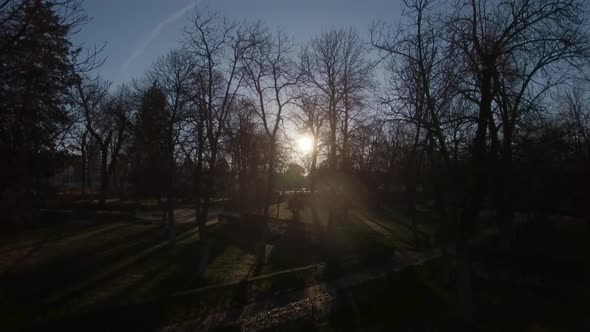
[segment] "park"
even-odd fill
[[[123,6],[95,0],[0,0],[0,219],[0,331],[491,331],[590,331],[590,9],[584,0],[490,0],[457,2],[444,0],[375,1],[371,5],[352,0],[301,1],[295,5],[265,0],[243,2],[127,0]]]

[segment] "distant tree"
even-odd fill
[[[156,197],[159,203],[166,190],[166,174],[168,164],[167,160],[166,131],[166,97],[163,91],[158,87],[154,85],[144,92],[139,110],[135,127],[133,147],[133,183],[136,193],[140,197]]]
[[[99,149],[100,161],[100,187],[99,204],[105,205],[112,176],[115,171],[124,146],[128,141],[130,134],[131,122],[130,117],[131,107],[128,97],[128,91],[125,86],[121,87],[120,91],[113,95],[108,92],[109,84],[102,82],[98,79],[80,79],[76,84],[75,91],[71,94],[73,102],[77,104],[81,110],[85,127],[88,132],[92,137]]]
[[[146,186],[151,187],[151,195],[157,197],[160,203],[162,197],[166,196],[166,204],[162,206],[166,215],[169,231],[170,243],[174,245],[176,238],[174,212],[177,176],[176,157],[180,143],[181,127],[184,123],[191,101],[189,90],[195,73],[194,66],[186,52],[180,49],[171,51],[156,61],[148,71],[143,81],[136,84],[142,98],[136,129],[136,154],[144,154],[143,159],[137,163],[138,170],[147,169],[147,174],[140,173],[135,179],[136,187]],[[152,179],[158,179],[151,183]]]
[[[323,124],[325,120],[326,112],[322,107],[321,96],[311,93],[307,89],[303,88],[301,92],[294,102],[297,107],[296,111],[291,113],[292,120],[299,131],[306,135],[310,135],[312,140],[312,146],[310,154],[302,156],[304,165],[307,169],[307,177],[308,189],[315,198],[316,184],[318,180],[318,173],[317,175],[319,153],[321,148],[320,143],[321,135],[324,128]],[[312,204],[312,216],[314,224],[319,226],[319,215],[316,204]]]
[[[227,133],[229,146],[231,153],[231,160],[234,176],[237,180],[238,193],[234,197],[238,210],[244,212],[252,212],[258,209],[258,203],[254,201],[258,195],[258,187],[261,182],[265,163],[265,134],[261,128],[260,119],[254,108],[254,103],[248,100],[241,100],[238,104],[237,108],[231,115],[231,119],[229,120]]]
[[[309,190],[313,193],[315,190],[316,177],[315,175],[317,167],[320,148],[320,144],[321,130],[323,129],[323,125],[325,113],[321,108],[320,97],[316,95],[311,95],[306,92],[302,92],[296,99],[294,102],[298,109],[291,114],[291,118],[298,130],[306,135],[310,135],[312,139],[312,148],[309,156],[304,156],[304,159],[308,157],[309,161],[305,164],[308,169]]]
[[[282,190],[299,190],[304,187],[305,183],[305,169],[301,166],[297,164],[293,163],[289,163],[284,171],[278,174],[277,185]]]
[[[575,159],[590,160],[590,92],[583,86],[575,86],[575,87],[565,90],[559,98],[558,115],[560,122],[562,122],[566,131],[566,135],[569,145],[572,149],[571,154]]]
[[[300,57],[300,69],[306,83],[316,91],[325,107],[325,117],[328,127],[327,139],[328,155],[328,164],[331,171],[331,176],[335,177],[338,170],[338,153],[340,149],[341,164],[340,168],[349,171],[350,167],[349,157],[351,125],[353,117],[353,112],[361,106],[362,92],[369,86],[372,67],[367,60],[365,47],[355,30],[338,29],[325,32],[310,42],[304,49]],[[342,185],[342,181],[333,178],[329,186],[333,192]],[[335,219],[335,209],[330,209],[329,226]],[[340,210],[346,210],[345,206]]]
[[[254,109],[260,118],[269,149],[267,153],[266,184],[265,196],[263,206],[263,216],[268,218],[274,185],[274,179],[277,166],[277,143],[280,126],[283,120],[285,107],[291,103],[294,98],[293,89],[297,82],[297,77],[294,64],[291,56],[293,45],[289,38],[282,32],[271,33],[262,25],[258,24],[250,27],[252,38],[258,39],[255,47],[250,48],[244,57],[244,67],[246,74],[246,84],[255,96],[253,100],[256,105]]]

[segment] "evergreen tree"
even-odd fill
[[[160,199],[165,190],[166,181],[167,153],[167,140],[166,97],[163,91],[154,85],[145,92],[143,96],[140,110],[139,110],[135,135],[134,148],[133,182],[136,194],[140,197],[156,197]]]
[[[2,208],[10,220],[20,220],[32,218],[32,206],[50,171],[42,168],[49,164],[45,159],[49,157],[58,135],[63,132],[70,122],[68,99],[68,90],[77,78],[71,69],[79,50],[74,48],[68,38],[79,21],[64,18],[58,4],[52,1],[30,0],[23,2],[18,11],[14,12],[12,19],[2,26],[5,31],[0,36],[3,45],[8,45],[0,55],[0,153],[7,158],[8,162],[2,164],[0,179],[0,195],[2,195]]]

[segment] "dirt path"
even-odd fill
[[[195,210],[190,208],[180,208],[174,210],[175,218],[176,223],[188,223],[195,222]],[[135,214],[136,218],[146,221],[157,222],[162,220],[161,210],[153,209],[155,210],[142,211]],[[208,217],[208,224],[212,221],[216,221],[218,216],[223,210],[218,208],[214,208],[209,210]]]
[[[338,294],[341,290],[359,285],[382,278],[387,278],[392,274],[397,273],[410,266],[422,264],[438,256],[436,252],[429,253],[397,254],[391,261],[378,268],[350,274],[328,282],[323,282],[300,289],[278,294],[268,298],[258,300],[240,307],[213,314],[203,318],[190,320],[164,327],[159,331],[166,332],[189,331],[203,331],[226,327],[240,327],[240,331],[257,331],[272,328],[280,329],[283,324],[294,321],[319,321],[329,316],[338,300]]]
[[[368,216],[362,213],[361,213],[357,215],[355,214],[353,219],[357,222],[363,224],[373,231],[378,233],[381,234],[386,237],[390,237],[394,236],[393,232],[389,229],[378,223],[372,220],[370,220]]]

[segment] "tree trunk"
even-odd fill
[[[199,242],[206,237],[206,230],[201,220],[202,201],[202,175],[204,147],[204,137],[203,120],[199,118],[199,123],[197,127],[197,161],[195,169],[194,180],[193,187],[194,185],[195,203],[195,223],[198,228],[199,238]]]
[[[106,198],[108,190],[109,182],[108,164],[107,166],[108,158],[108,145],[102,143],[101,148],[101,185],[99,203],[103,207],[106,203]]]
[[[211,154],[209,162],[209,170],[207,178],[205,184],[205,189],[202,193],[202,200],[200,208],[200,214],[197,215],[199,227],[200,241],[202,247],[204,248],[208,240],[206,226],[207,219],[210,203],[210,199],[213,191],[214,183],[214,173],[217,157],[217,147],[213,145],[211,148]]]
[[[174,176],[175,171],[174,158],[173,143],[169,142],[168,149],[169,156],[168,157],[169,161],[168,170],[167,193],[167,206],[168,220],[169,238],[169,242],[171,246],[175,245],[176,241],[175,217],[174,214]],[[170,127],[170,133],[172,130]]]
[[[501,174],[498,181],[501,185],[502,192],[501,193],[498,206],[497,216],[502,249],[509,253],[514,241],[513,218],[513,198],[512,175],[512,147],[511,132],[507,136],[505,133],[504,144],[504,152],[500,167]]]
[[[416,181],[414,175],[412,175],[407,178],[409,178],[407,191],[407,208],[410,216],[411,222],[411,228],[413,235],[413,239],[416,250],[420,248],[420,242],[419,240],[417,214],[415,201],[416,191]],[[410,170],[410,172],[414,173],[414,170]]]
[[[472,322],[473,307],[470,270],[470,259],[468,245],[468,237],[471,232],[479,224],[479,213],[486,190],[487,185],[486,166],[486,134],[491,111],[491,107],[493,99],[492,86],[492,71],[493,65],[489,63],[485,63],[483,68],[487,68],[481,74],[480,88],[481,94],[479,105],[479,110],[476,133],[473,144],[471,170],[468,180],[464,207],[455,233],[457,264],[457,287],[460,305],[464,319],[468,322]]]
[[[416,190],[419,167],[418,163],[417,152],[420,135],[421,127],[417,126],[412,148],[407,166],[407,180],[406,184],[407,186],[406,190],[407,194],[407,208],[410,215],[413,238],[416,249],[420,247],[418,231],[416,209]]]
[[[270,146],[269,161],[267,172],[267,184],[265,192],[265,196],[263,210],[263,215],[266,220],[269,215],[269,206],[272,202],[272,194],[274,178],[273,178],[275,167],[275,143],[274,138],[271,138],[270,142],[271,148]]]
[[[328,228],[331,228],[334,224],[336,211],[335,202],[337,193],[335,188],[336,184],[335,177],[336,179],[336,171],[337,167],[336,152],[337,147],[336,136],[336,126],[337,118],[336,120],[335,100],[332,107],[334,108],[330,115],[333,118],[330,120],[331,130],[330,137],[329,158],[330,180],[329,178],[330,197],[328,201],[329,214],[328,217]]]
[[[174,246],[176,243],[176,232],[175,225],[174,206],[174,202],[172,196],[173,195],[168,195],[167,208],[168,220],[169,242],[170,245]]]
[[[272,202],[272,195],[274,183],[275,157],[275,139],[273,136],[270,140],[270,145],[269,162],[267,172],[267,185],[265,194],[265,198],[263,210],[263,219],[260,223],[259,228],[260,235],[258,253],[258,264],[261,265],[266,262],[266,226],[269,220],[269,206]]]
[[[312,199],[311,205],[312,213],[312,221],[315,228],[319,230],[320,222],[319,213],[317,209],[316,196],[316,174],[318,151],[317,143],[318,135],[315,135],[314,140],[314,145],[312,153],[312,158],[309,177],[310,177],[310,191]]]
[[[87,193],[87,179],[88,171],[87,148],[87,133],[84,133],[82,137],[81,148],[81,197],[85,197]]]

